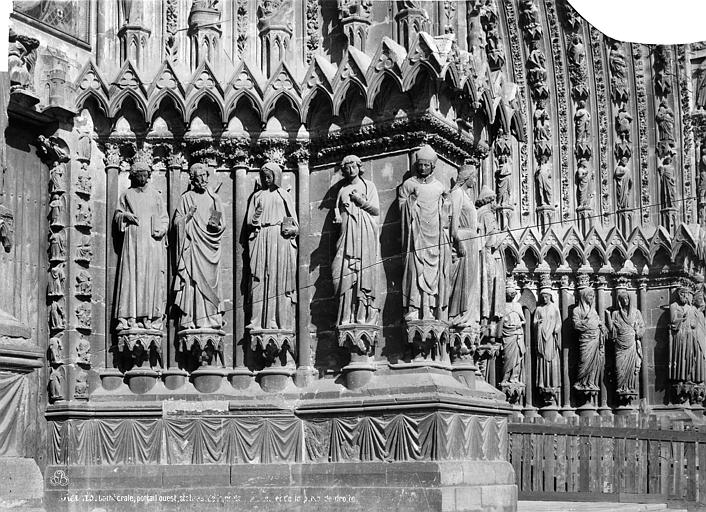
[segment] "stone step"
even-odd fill
[[[597,502],[572,502],[550,501],[521,501],[518,502],[518,512],[648,512],[659,511],[680,512],[686,512],[686,510],[680,509],[668,509],[667,505],[663,503],[651,503],[647,504],[631,503]]]

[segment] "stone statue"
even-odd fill
[[[48,347],[48,357],[50,365],[57,365],[63,363],[63,332],[60,332],[54,336],[50,337]]]
[[[622,44],[617,41],[613,41],[609,53],[609,66],[613,79],[625,80],[627,76],[627,64],[625,54],[624,55]]]
[[[455,251],[451,280],[451,291],[449,303],[449,317],[451,324],[463,329],[480,323],[480,300],[478,292],[480,288],[479,260],[480,252],[480,239],[478,235],[478,222],[475,201],[477,177],[477,168],[472,165],[464,165],[459,170],[456,181],[450,193],[450,199],[452,207],[452,216],[450,233]]]
[[[561,346],[560,337],[562,321],[560,312],[552,297],[552,285],[550,277],[546,275],[541,279],[540,290],[540,303],[534,312],[533,323],[537,345],[536,378],[537,386],[549,405],[555,405],[558,400],[558,394],[561,387]]]
[[[586,107],[586,103],[584,100],[580,100],[577,105],[577,109],[574,116],[576,143],[588,142],[590,140],[591,116]]]
[[[64,380],[63,374],[63,370],[60,368],[51,368],[50,373],[48,387],[49,395],[51,400],[54,401],[63,400],[64,398],[62,389]]]
[[[503,375],[501,386],[504,384],[523,383],[523,376],[524,358],[526,349],[525,344],[523,327],[525,323],[522,307],[516,300],[518,293],[514,281],[508,280],[506,287],[506,300],[504,316],[502,318],[501,329],[503,344]]]
[[[74,388],[74,398],[79,399],[88,399],[88,391],[89,391],[87,379],[88,379],[87,373],[83,371],[79,371],[76,376]]]
[[[675,207],[676,197],[676,180],[675,169],[673,164],[671,155],[666,155],[657,168],[660,181],[660,197],[661,207],[665,209]]]
[[[57,193],[61,193],[65,192],[65,164],[59,161],[55,161],[52,168],[50,172],[49,185],[49,193],[52,194]]]
[[[92,176],[85,174],[87,175],[82,175],[77,178],[77,192],[90,197],[92,193]]]
[[[538,206],[552,206],[552,189],[553,191],[551,166],[549,162],[549,157],[545,155],[541,155],[538,168],[535,173],[537,200]]]
[[[578,336],[579,352],[579,366],[577,374],[577,380],[573,387],[577,390],[595,394],[599,389],[600,381],[603,374],[604,360],[604,327],[594,307],[594,291],[588,282],[588,276],[579,276],[584,279],[579,285],[579,300],[573,312],[573,326]]]
[[[570,63],[574,66],[579,67],[583,65],[584,63],[586,53],[584,43],[583,45],[583,40],[580,35],[574,34],[571,39],[571,43],[569,47],[568,55],[568,59]]]
[[[589,161],[585,158],[581,158],[578,162],[576,174],[576,190],[577,206],[581,208],[587,208],[591,206],[591,200],[593,195],[591,192],[593,181],[593,170],[590,165]]]
[[[632,116],[625,110],[621,109],[616,116],[616,134],[618,138],[623,139],[630,143],[631,139],[630,133],[631,129]]]
[[[534,121],[534,137],[535,141],[547,141],[551,139],[551,124],[549,115],[545,108],[545,104],[544,100],[537,101],[537,102],[533,117]]]
[[[58,300],[51,303],[49,307],[49,326],[51,331],[63,330],[65,327],[65,316],[63,304],[61,300]]]
[[[47,292],[48,297],[59,297],[64,295],[63,285],[65,278],[65,272],[63,263],[53,267],[49,269],[50,278],[48,283]]]
[[[250,227],[250,252],[251,284],[250,288],[252,309],[249,329],[269,329],[294,330],[295,306],[297,299],[296,275],[297,269],[297,247],[298,223],[293,199],[287,190],[281,189],[282,170],[279,165],[268,161],[260,170],[261,189],[255,192],[250,201],[246,224]]]
[[[437,155],[430,146],[424,145],[415,155],[415,173],[402,184],[398,191],[398,200],[401,213],[402,238],[405,261],[402,285],[403,305],[407,320],[424,319],[443,320],[448,294],[447,290],[450,253],[448,228],[450,211],[450,206],[446,199],[447,193],[443,184],[433,176]]]
[[[90,274],[85,271],[81,271],[76,277],[75,292],[77,296],[92,296],[92,279]]]
[[[65,234],[62,230],[58,232],[51,232],[49,236],[49,256],[50,262],[64,261],[66,257],[66,239]]]
[[[92,227],[92,209],[90,204],[85,203],[78,203],[77,207],[76,220],[76,225],[86,227]]]
[[[706,220],[706,143],[702,142],[700,153],[699,168],[699,172],[697,184],[697,189],[699,213],[698,219],[702,225]]]
[[[91,348],[90,344],[87,339],[81,336],[78,343],[76,347],[76,353],[77,363],[85,365],[90,365],[90,356]]]
[[[175,232],[177,265],[173,289],[175,293],[174,304],[178,312],[180,328],[203,328],[220,329],[223,325],[222,315],[223,305],[220,297],[219,270],[221,255],[221,242],[225,227],[225,212],[220,198],[208,188],[209,170],[205,164],[197,163],[190,167],[191,189],[183,193],[173,217],[173,227]]]
[[[344,182],[338,193],[334,210],[334,223],[340,224],[341,228],[332,265],[332,274],[334,289],[339,301],[338,312],[338,324],[377,324],[380,310],[381,288],[384,279],[381,274],[379,230],[378,221],[380,210],[377,189],[373,182],[362,178],[362,162],[356,155],[349,155],[342,160],[341,165]]]
[[[641,339],[645,331],[645,326],[641,312],[635,306],[626,290],[622,289],[617,293],[617,308],[610,313],[608,329],[611,338],[614,344],[615,354],[616,380],[616,389],[618,396],[629,397],[637,394],[637,386],[642,357]]]
[[[8,70],[11,92],[24,89],[31,89],[32,85],[32,75],[34,66],[36,59],[36,50],[39,46],[39,41],[33,38],[16,34],[14,30],[10,27],[9,32],[8,61]]]
[[[92,260],[93,254],[93,249],[91,240],[91,236],[85,235],[82,239],[81,244],[77,246],[76,250],[75,261],[82,263],[88,263]]]
[[[486,326],[503,317],[505,309],[505,280],[506,274],[504,257],[500,247],[506,235],[498,229],[495,211],[495,194],[490,188],[484,186],[475,202],[478,218],[478,233],[480,244],[480,309],[481,323],[487,322]]]
[[[500,154],[497,158],[497,169],[495,174],[496,178],[497,201],[499,205],[504,206],[510,205],[511,201],[511,187],[512,167],[507,154]]]
[[[149,183],[150,169],[146,163],[136,161],[130,171],[131,186],[120,198],[114,217],[118,232],[123,234],[117,273],[114,317],[117,321],[117,330],[139,327],[157,329],[161,329],[165,311],[166,247],[165,235],[168,227],[168,216],[160,195]]]
[[[631,193],[633,184],[630,170],[627,166],[628,161],[626,157],[621,157],[615,169],[614,174],[616,197],[616,201],[618,210],[625,210],[631,208]]]
[[[546,58],[537,40],[532,40],[530,52],[527,59],[526,66],[526,70],[528,81],[535,94],[541,95],[545,91],[547,75],[546,62]]]
[[[65,200],[63,195],[55,193],[51,195],[49,205],[50,211],[49,215],[50,225],[53,226],[64,226],[63,214],[65,207]]]
[[[669,312],[671,336],[670,341],[670,348],[669,377],[672,381],[686,383],[703,383],[706,377],[706,333],[704,329],[704,320],[703,315],[692,303],[692,291],[688,285],[683,284],[677,289],[676,300],[670,305]]]
[[[674,143],[675,139],[674,132],[675,125],[674,112],[665,101],[661,101],[655,117],[658,129],[658,141],[663,142],[669,142]]]
[[[76,307],[75,311],[78,324],[77,325],[78,328],[90,330],[92,327],[92,310],[90,304],[83,303]]]

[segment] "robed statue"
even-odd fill
[[[608,329],[615,351],[616,383],[616,391],[619,396],[625,396],[636,395],[637,385],[642,359],[642,351],[641,340],[645,331],[645,324],[641,313],[636,307],[627,291],[623,289],[618,292],[617,299],[617,308],[610,313]]]
[[[433,174],[437,158],[436,152],[426,144],[415,155],[415,173],[402,184],[398,191],[398,200],[402,218],[401,222],[405,262],[402,285],[403,304],[406,320],[446,320],[450,258],[449,227],[450,208],[445,187]]]
[[[480,283],[479,261],[480,255],[480,238],[478,234],[478,222],[475,201],[477,182],[477,170],[475,166],[465,165],[459,169],[457,179],[450,193],[450,199],[452,207],[451,229],[450,233],[454,251],[451,278],[451,287],[449,305],[449,318],[452,325],[460,328],[464,328],[479,324],[480,318],[480,299],[479,295]]]
[[[536,363],[537,373],[536,382],[539,390],[550,404],[555,403],[561,384],[561,346],[560,337],[562,322],[560,312],[552,296],[551,279],[543,279],[540,290],[540,302],[535,311],[533,319],[533,325],[536,337],[537,349],[537,359]]]
[[[706,376],[706,333],[704,329],[704,316],[692,303],[692,292],[689,286],[683,285],[678,288],[675,301],[670,305],[669,312],[671,336],[670,341],[670,350],[669,377],[672,381],[687,383],[703,383]]]
[[[578,337],[579,351],[579,365],[577,375],[577,380],[573,387],[578,390],[591,393],[596,392],[600,389],[600,381],[602,377],[605,357],[604,342],[604,326],[594,308],[595,294],[588,281],[587,276],[584,282],[579,284],[579,298],[578,303],[574,309],[572,318],[574,329]]]
[[[377,190],[373,182],[362,178],[362,162],[356,155],[349,155],[343,159],[341,165],[344,181],[338,193],[334,210],[334,223],[340,224],[341,228],[332,265],[332,274],[334,289],[339,300],[338,313],[338,324],[376,324],[379,317],[382,279],[380,259],[380,248],[378,219],[380,214],[380,208]]]
[[[522,307],[516,300],[518,292],[513,281],[508,279],[506,287],[506,301],[505,312],[501,322],[501,332],[503,343],[503,376],[501,384],[518,384],[523,383],[523,375],[524,359],[526,350],[524,336],[524,331],[523,327],[525,323],[524,314]]]
[[[282,170],[276,163],[268,162],[260,169],[260,189],[253,194],[248,207],[247,224],[250,230],[249,240],[251,319],[248,327],[252,330],[263,329],[294,330],[297,295],[296,277],[297,265],[297,246],[296,239],[299,229],[294,202],[288,191],[281,188]]]
[[[163,318],[165,311],[165,291],[167,258],[165,237],[168,227],[168,215],[160,194],[150,185],[150,167],[145,162],[135,162],[130,171],[131,186],[121,195],[114,218],[117,229],[122,235],[122,241],[116,279],[114,316],[117,320],[117,330],[139,327],[158,330],[162,328]]]
[[[479,261],[480,283],[480,315],[482,324],[490,325],[504,316],[506,303],[505,290],[506,266],[501,246],[506,234],[499,230],[496,215],[495,194],[488,186],[484,186],[475,202],[478,215],[478,230],[480,254]]]
[[[225,228],[225,212],[220,198],[208,188],[209,170],[205,164],[198,163],[191,165],[190,172],[191,188],[182,195],[173,218],[173,225],[176,241],[176,274],[174,282],[175,299],[174,304],[178,312],[180,329],[204,328],[219,329],[223,326],[222,316],[223,306],[220,296],[219,277],[219,269],[221,257],[221,242]]]

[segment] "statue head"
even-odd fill
[[[145,162],[137,161],[132,164],[129,175],[133,186],[137,187],[141,187],[145,186],[148,182],[150,177],[151,171],[149,165]]]
[[[346,155],[341,162],[341,169],[342,173],[346,178],[351,179],[363,174],[362,165],[362,161],[358,156],[354,155]]]
[[[580,300],[585,306],[592,307],[594,303],[594,291],[591,287],[587,287],[580,290],[579,295]]]
[[[691,304],[692,295],[689,287],[685,285],[681,285],[677,291],[677,298],[678,302],[682,305],[686,305]]]
[[[543,305],[547,305],[553,302],[551,291],[547,289],[542,289],[540,293],[541,302]]]
[[[457,188],[466,185],[467,188],[472,188],[475,186],[477,179],[477,170],[474,164],[463,164],[459,169],[454,188]]]
[[[506,282],[506,302],[512,302],[515,298],[517,296],[518,292],[516,285],[513,279],[509,278]]]
[[[416,171],[419,176],[424,177],[431,175],[434,170],[437,159],[437,155],[433,148],[428,145],[424,145],[416,152],[415,157]]]
[[[271,189],[281,186],[282,169],[279,165],[273,162],[267,162],[262,166],[260,171],[261,187],[264,189]]]
[[[629,310],[630,308],[631,300],[630,296],[625,289],[618,291],[617,300],[619,308],[625,310]]]
[[[195,163],[190,167],[189,172],[190,179],[192,188],[197,192],[202,192],[205,190],[209,180],[209,170],[207,165],[202,163]]]

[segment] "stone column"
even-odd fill
[[[612,412],[608,404],[608,389],[606,384],[607,378],[607,365],[605,361],[606,343],[607,340],[604,339],[604,364],[600,381],[600,399],[598,411],[601,416],[609,417],[612,416]],[[596,304],[598,315],[602,322],[605,322],[606,307],[608,291],[607,288],[607,281],[604,275],[597,278],[597,285]]]
[[[569,313],[570,283],[568,276],[562,276],[560,282],[560,309],[562,321],[561,339],[562,353],[562,402],[561,415],[566,418],[576,416],[575,409],[571,405],[571,386],[569,374],[569,338],[564,336],[566,332]]]
[[[537,408],[534,404],[533,393],[535,386],[535,379],[533,369],[532,344],[532,314],[534,313],[527,308],[523,308],[525,320],[524,334],[524,338],[526,350],[524,359],[525,381],[525,406],[522,414],[527,418],[538,417]],[[536,285],[527,276],[523,280],[523,294],[528,291],[536,296]]]
[[[247,181],[247,174],[248,168],[247,155],[235,162],[232,172],[235,181],[234,185],[233,218],[233,257],[234,279],[233,283],[234,289],[233,301],[235,309],[233,317],[234,322],[233,333],[234,355],[234,369],[231,373],[230,382],[236,389],[244,389],[248,387],[252,379],[252,373],[247,367],[247,356],[249,349],[245,339],[245,317],[244,284],[244,265],[245,249],[243,245],[243,228],[247,211],[248,192]]]
[[[309,330],[310,316],[311,289],[309,285],[309,269],[308,258],[310,253],[308,249],[309,243],[308,239],[310,222],[310,205],[309,186],[310,176],[308,163],[309,159],[308,149],[303,144],[294,156],[297,161],[297,214],[300,226],[299,239],[299,247],[297,255],[298,278],[297,327],[297,373],[295,379],[296,384],[300,386],[306,385],[313,375],[314,371],[311,359],[311,339]]]
[[[639,396],[642,410],[649,410],[649,396],[648,373],[648,368],[646,358],[646,351],[643,343],[641,367],[640,368],[640,389]],[[638,302],[638,307],[644,319],[647,319],[647,279],[639,279],[638,284],[637,296]]]

